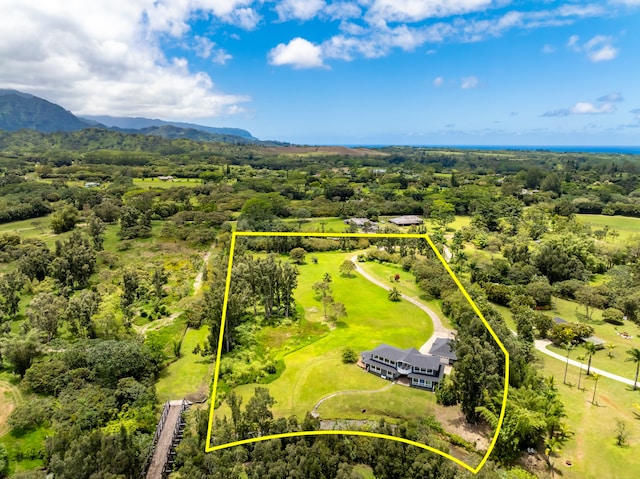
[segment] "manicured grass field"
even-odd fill
[[[397,265],[388,263],[381,263],[373,261],[371,262],[363,262],[357,263],[361,268],[375,279],[388,286],[397,288],[401,293],[413,298],[419,299],[424,304],[436,312],[445,326],[451,327],[449,320],[443,314],[441,310],[441,302],[438,300],[427,300],[415,281],[415,276],[409,272],[403,271],[401,267]],[[394,278],[396,273],[400,275],[400,280],[396,282],[391,280],[392,275]],[[443,274],[448,274],[444,268],[443,266]]]
[[[615,243],[622,244],[631,237],[635,235],[640,235],[640,219],[632,217],[598,215],[580,214],[576,216],[580,222],[589,225],[594,229],[602,229],[607,225],[610,231],[615,229],[620,233],[618,237],[607,236],[606,241]]]
[[[640,470],[640,455],[636,453],[640,443],[640,416],[634,412],[633,404],[640,402],[640,391],[633,391],[630,387],[604,377],[598,381],[596,398],[597,406],[592,404],[594,381],[582,376],[581,387],[585,387],[587,391],[577,390],[578,368],[570,365],[567,380],[575,386],[571,387],[562,384],[565,364],[561,361],[538,354],[544,365],[543,374],[554,376],[567,414],[567,421],[574,435],[563,448],[558,456],[552,459],[564,479],[601,479],[605,478],[636,479]],[[620,447],[615,445],[615,428],[617,419],[624,421],[630,433],[629,447]],[[567,460],[571,461],[571,466],[565,465]]]
[[[364,372],[353,364],[346,365],[341,362],[341,351],[348,346],[359,352],[372,349],[382,343],[404,348],[412,347],[419,348],[433,332],[432,322],[426,314],[406,301],[395,303],[388,301],[386,291],[355,274],[351,277],[342,277],[338,270],[341,263],[354,253],[319,253],[317,264],[310,263],[300,267],[299,284],[294,297],[304,308],[306,319],[319,323],[323,318],[322,304],[314,296],[312,285],[322,280],[324,273],[330,273],[333,279],[331,284],[335,300],[345,304],[349,316],[341,319],[333,330],[316,341],[285,356],[286,369],[279,378],[266,386],[277,401],[273,408],[275,416],[286,416],[293,414],[301,417],[322,398],[336,391],[358,389],[366,391],[380,389],[389,383],[385,380]],[[236,392],[242,396],[245,404],[257,385],[251,384],[236,388]],[[224,405],[216,410],[217,416],[229,415],[228,408]],[[279,352],[271,351],[277,357]],[[431,394],[419,390],[424,395]]]

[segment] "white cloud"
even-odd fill
[[[433,80],[433,84],[435,87],[439,87],[443,85],[444,81],[444,80],[441,76],[437,77]]]
[[[576,48],[578,44],[579,40],[579,36],[577,35],[572,35],[569,39],[567,43],[567,46],[571,48]]]
[[[545,44],[543,47],[542,52],[545,53],[550,54],[555,52],[556,50],[556,49],[553,45],[549,44]]]
[[[491,0],[432,0],[428,1],[420,0],[374,0],[366,15],[367,20],[374,24],[378,24],[390,22],[418,22],[430,18],[443,17],[484,10],[492,6],[495,2]]]
[[[462,78],[461,84],[461,88],[464,89],[472,89],[476,88],[479,84],[479,81],[477,77],[473,76],[469,76],[469,77]]]
[[[620,93],[618,92],[613,92],[598,98],[599,103],[600,102],[620,102],[624,101],[624,99]]]
[[[292,20],[308,20],[316,16],[326,5],[324,0],[284,0],[275,7],[281,21]]]
[[[154,2],[150,0],[96,0],[89,2],[81,0],[3,0],[3,13],[0,17],[0,84],[39,95],[63,105],[78,114],[134,115],[176,119],[210,118],[241,109],[239,105],[249,100],[246,96],[228,94],[217,91],[211,78],[205,73],[191,71],[186,59],[166,57],[161,48],[161,37],[171,36],[180,40],[188,28],[188,22],[195,8],[233,23],[235,12],[251,0],[182,0]],[[228,61],[226,52],[216,54],[214,47],[202,41],[198,48],[201,55],[210,55],[214,61]]]
[[[579,37],[576,35],[572,35],[569,39],[567,46],[575,52],[584,52],[589,60],[595,63],[603,61],[607,61],[615,59],[620,51],[613,46],[613,37],[602,35],[596,35],[582,45],[579,44]]]
[[[324,67],[322,56],[322,51],[321,47],[314,44],[303,38],[297,37],[292,40],[287,44],[282,43],[278,45],[269,52],[268,56],[270,64],[279,66],[286,65],[290,65],[297,69],[308,68],[318,68]]]
[[[358,18],[362,16],[362,11],[360,7],[354,3],[344,1],[342,2],[335,2],[330,4],[326,6],[324,10],[325,14],[329,16],[333,20],[339,19],[344,20]]]
[[[228,54],[223,48],[216,48],[216,43],[205,37],[196,36],[194,37],[195,43],[195,49],[196,55],[202,58],[210,59],[215,63],[222,65],[226,64],[227,61],[233,58],[232,55]]]
[[[604,103],[600,105],[596,105],[590,102],[578,102],[570,109],[570,113],[575,114],[594,114],[613,113],[615,110],[615,106],[610,103]]]
[[[610,114],[616,112],[616,107],[615,103],[623,101],[622,95],[618,93],[611,93],[600,98],[596,101],[599,103],[589,102],[578,102],[570,108],[565,108],[546,112],[541,116],[550,117],[565,117],[571,115],[589,115]]]

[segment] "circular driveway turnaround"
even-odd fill
[[[443,325],[441,320],[436,312],[421,302],[416,298],[401,294],[401,298],[411,303],[426,313],[432,320],[434,331],[432,335],[418,350],[423,354],[427,354],[436,338],[453,338],[456,332],[455,330],[447,328]],[[357,260],[357,255],[351,256],[351,261],[355,264],[356,272],[372,283],[390,292],[392,288],[374,278],[361,268]]]

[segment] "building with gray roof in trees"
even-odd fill
[[[409,226],[420,225],[424,223],[423,219],[415,215],[406,215],[390,219],[389,222],[394,224],[398,226]]]
[[[448,338],[436,338],[428,353],[428,354],[439,357],[442,363],[447,365],[451,365],[457,360],[457,356],[453,348],[453,340]]]
[[[439,357],[421,354],[416,348],[410,348],[406,350],[383,344],[373,350],[361,352],[361,359],[366,371],[392,381],[408,378],[409,386],[434,391],[444,376],[444,368]]]

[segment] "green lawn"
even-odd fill
[[[544,365],[544,374],[554,376],[568,416],[567,421],[574,434],[573,438],[569,440],[560,453],[553,461],[565,479],[601,479],[605,478],[636,479],[640,470],[640,457],[637,453],[637,449],[640,444],[640,416],[634,413],[633,404],[640,402],[640,393],[621,383],[605,378],[600,379],[597,386],[596,406],[591,404],[594,385],[594,381],[582,377],[581,386],[585,387],[586,391],[578,390],[575,386],[571,387],[562,384],[565,366],[563,362],[543,356],[538,353]],[[630,433],[630,447],[618,447],[615,443],[616,418],[624,421]],[[570,366],[567,380],[576,386],[578,378],[578,368]],[[567,460],[571,460],[572,466],[565,465]]]
[[[195,394],[207,394],[213,372],[213,362],[210,356],[204,357],[199,354],[193,354],[193,350],[198,344],[202,345],[206,342],[209,332],[208,327],[205,326],[198,330],[188,329],[182,343],[182,354],[181,358],[172,363],[161,371],[156,386],[156,391],[159,403],[168,400],[181,399],[188,395]]]
[[[295,295],[296,301],[303,306],[307,320],[318,323],[323,320],[322,304],[315,299],[311,286],[322,279],[325,272],[331,273],[333,279],[332,284],[334,300],[346,304],[348,317],[341,320],[333,330],[316,341],[283,357],[286,368],[280,377],[266,386],[277,402],[273,408],[275,416],[303,415],[312,409],[318,400],[336,391],[353,389],[372,390],[383,388],[388,382],[370,374],[365,373],[355,365],[346,365],[341,362],[341,351],[348,346],[359,352],[372,349],[382,343],[404,348],[412,347],[419,348],[434,331],[429,316],[406,301],[395,303],[388,301],[386,291],[359,276],[343,277],[338,272],[339,265],[353,253],[319,253],[317,264],[310,263],[300,267],[299,284]],[[257,385],[249,384],[236,388],[236,392],[243,396],[245,405]],[[230,413],[224,405],[216,410],[216,414],[222,416]],[[272,354],[277,357],[279,352],[272,350]],[[419,390],[424,395],[431,394]],[[277,346],[273,344],[264,347]]]
[[[606,240],[613,243],[622,244],[632,236],[640,234],[640,218],[631,217],[583,214],[575,215],[581,223],[589,225],[594,229],[602,229],[606,226],[609,226],[609,231],[616,230],[620,233],[618,237],[607,236]]]
[[[160,180],[156,177],[151,178],[133,178],[133,184],[140,188],[154,188],[167,189],[181,187],[195,187],[203,184],[202,180],[198,178],[174,178],[173,181],[164,181]]]
[[[369,262],[361,262],[357,264],[373,278],[390,287],[396,287],[401,293],[413,298],[418,299],[424,304],[436,312],[441,319],[442,323],[447,327],[452,327],[448,319],[443,314],[441,310],[441,302],[437,300],[427,300],[415,281],[415,277],[412,273],[404,271],[399,265],[388,263],[381,263],[373,261]],[[396,274],[400,275],[400,281],[391,281]],[[443,266],[443,274],[448,274]]]

